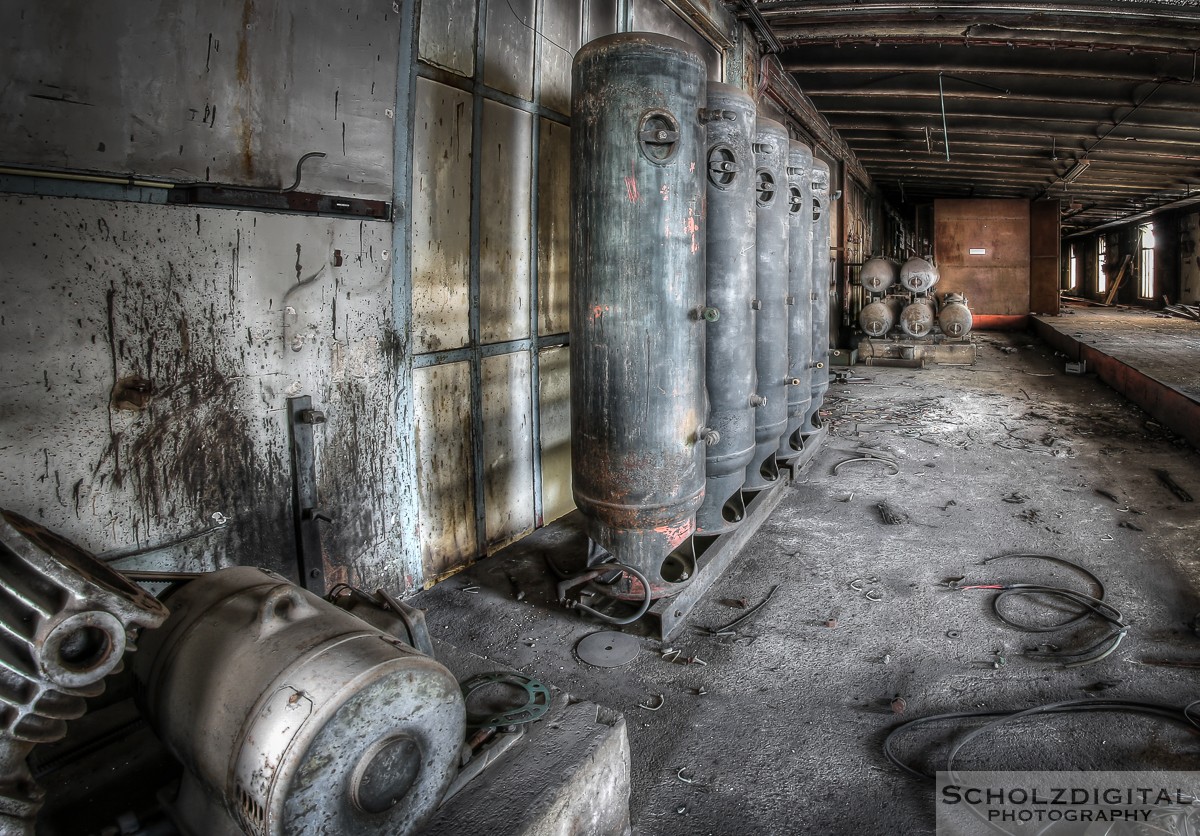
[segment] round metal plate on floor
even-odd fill
[[[631,662],[638,654],[641,648],[639,640],[634,636],[615,631],[601,631],[587,636],[580,640],[576,647],[576,654],[580,660],[590,665],[605,668],[617,667]]]

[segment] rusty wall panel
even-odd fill
[[[126,567],[205,570],[244,562],[295,575],[286,398],[309,394],[329,418],[316,432],[321,508],[335,519],[323,536],[329,579],[402,590],[418,567],[398,566],[398,453],[407,440],[398,436],[393,408],[400,347],[391,330],[390,225],[331,219],[66,199],[0,197],[0,372],[7,391],[0,412],[3,464],[0,474],[0,505],[36,519],[93,551],[124,554],[154,548],[120,563]],[[116,384],[141,380],[151,392],[147,402],[134,393],[116,394]]]
[[[485,343],[515,339],[530,335],[530,222],[532,118],[530,114],[490,100],[483,100],[480,172],[480,340]]]
[[[476,0],[439,0],[435,2],[422,3],[420,11],[419,32],[419,57],[429,63],[467,77],[473,76],[475,70]]]
[[[390,199],[394,121],[385,112],[395,106],[399,20],[390,3],[354,0],[333,5],[317,0],[217,0],[201,3],[162,3],[155,0],[94,0],[88,3],[0,3],[0,141],[4,163],[80,169],[186,181],[208,181],[276,188],[292,183],[297,159],[307,152],[325,152],[325,159],[309,161],[304,170],[304,189],[379,199]]]
[[[483,441],[486,543],[489,554],[534,530],[532,449],[532,412],[530,382],[530,356],[527,351],[484,358],[482,368]]]
[[[535,0],[485,0],[485,36],[482,79],[490,87],[526,100],[533,100],[533,73],[535,9]]]
[[[566,333],[569,323],[568,293],[569,285],[569,227],[570,128],[542,118],[540,125],[539,159],[538,230],[537,246],[538,258],[539,330],[541,334]]]
[[[464,361],[450,364],[413,369],[420,519],[419,526],[425,584],[431,583],[476,557],[476,530],[470,399],[470,365]]]
[[[542,106],[566,115],[570,115],[571,67],[573,56],[580,46],[582,25],[582,10],[585,4],[575,0],[543,0],[543,13],[541,20],[542,40],[540,58],[540,97]]]
[[[412,328],[415,354],[465,346],[468,341],[468,320],[470,255],[471,95],[419,77],[416,87],[417,122],[414,130],[412,202]]]
[[[973,312],[984,315],[1024,315],[1030,311],[1030,223],[1029,202],[1021,200],[936,200],[934,206],[934,253],[942,278],[937,290],[941,293],[953,291],[965,294]],[[972,247],[985,250],[984,255],[970,255]]]
[[[1060,296],[1059,286],[1061,241],[1060,226],[1060,208],[1058,200],[1033,201],[1030,207],[1030,292],[1029,311],[1053,315],[1059,314]],[[1077,282],[1084,282],[1087,269],[1086,261],[1094,261],[1094,247],[1085,247],[1086,242],[1080,240],[1077,244]]]
[[[541,435],[540,439],[542,471],[543,515],[546,523],[564,515],[575,508],[571,490],[570,399],[570,348],[563,346],[544,349],[539,353],[539,408]]]
[[[1180,301],[1190,304],[1200,303],[1200,213],[1192,213],[1181,218],[1180,243]]]

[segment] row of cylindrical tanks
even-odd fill
[[[776,121],[758,116],[754,101],[735,86],[708,82],[704,59],[681,41],[649,33],[625,33],[594,40],[579,51],[573,65],[570,319],[573,494],[593,544],[589,563],[610,562],[629,569],[629,598],[669,596],[681,590],[695,570],[692,534],[718,535],[736,528],[744,513],[743,491],[763,490],[779,480],[779,465],[801,455],[807,438],[820,429],[819,410],[828,386],[830,168]]]
[[[874,298],[859,311],[859,327],[867,337],[883,338],[896,328],[909,337],[919,338],[929,336],[936,325],[946,337],[962,338],[972,329],[973,317],[963,294],[951,292],[943,294],[940,299],[934,290],[940,279],[939,271],[929,258],[912,257],[902,265],[892,259],[877,255],[865,262],[860,270],[859,284]]]

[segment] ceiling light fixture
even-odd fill
[[[1074,166],[1063,175],[1061,179],[1065,183],[1071,183],[1077,179],[1087,170],[1090,165],[1090,160],[1085,157],[1077,161]]]

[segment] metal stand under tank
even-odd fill
[[[704,494],[704,443],[715,443],[718,435],[708,427],[704,386],[705,296],[704,180],[705,127],[699,115],[706,101],[707,69],[704,60],[682,41],[649,33],[624,33],[596,39],[579,50],[573,64],[570,326],[573,496],[587,520],[595,560],[631,568],[628,595],[636,598],[670,596],[685,585],[695,566],[684,546],[695,529],[695,515]]]

